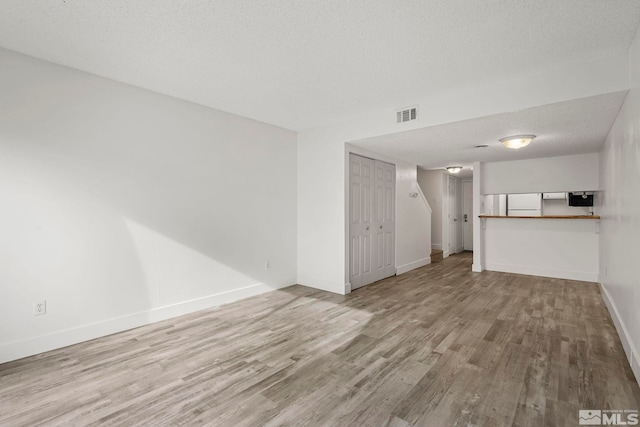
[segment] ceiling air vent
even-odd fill
[[[411,107],[397,111],[396,115],[397,121],[397,123],[402,123],[415,120],[417,119],[417,115],[418,109],[416,105],[415,107]]]

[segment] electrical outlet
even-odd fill
[[[46,300],[44,300],[34,303],[34,315],[37,316],[46,314]]]
[[[271,266],[270,261],[265,261],[264,266],[265,270],[271,269],[270,268]]]

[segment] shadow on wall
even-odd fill
[[[129,231],[133,241],[148,290],[152,307],[163,307],[179,301],[187,301],[199,295],[206,296],[216,293],[230,291],[250,285],[261,284],[260,279],[249,276],[191,248],[175,241],[161,234],[125,218],[124,223]]]

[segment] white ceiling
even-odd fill
[[[598,152],[602,145],[621,107],[626,91],[613,93],[531,108],[520,111],[489,116],[354,141],[351,144],[416,164],[425,169],[432,169],[455,165],[464,165],[467,173],[461,175],[469,177],[469,169],[474,161],[487,162],[526,159]],[[516,150],[506,148],[499,142],[500,138],[520,134],[532,134],[537,136],[533,142],[526,147]],[[488,148],[473,148],[482,144],[489,144]]]
[[[530,1],[408,0],[402,1],[380,0],[134,0],[87,1],[83,0],[1,0],[0,5],[0,46],[9,49],[162,93],[295,130],[311,128],[360,116],[366,112],[406,106],[435,92],[445,92],[460,85],[473,85],[562,62],[576,63],[626,52],[640,20],[640,0],[542,0]]]

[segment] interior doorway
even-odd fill
[[[462,229],[463,233],[463,249],[466,251],[473,251],[473,181],[463,181],[462,184],[463,194],[462,201],[463,225]]]
[[[458,217],[457,194],[457,183],[455,178],[451,176],[448,176],[448,189],[447,193],[448,211],[448,241],[447,254],[452,255],[456,253],[456,245],[458,233],[457,226]]]
[[[395,275],[395,236],[396,170],[395,165],[353,154],[349,154],[349,278],[352,290],[391,276]]]

